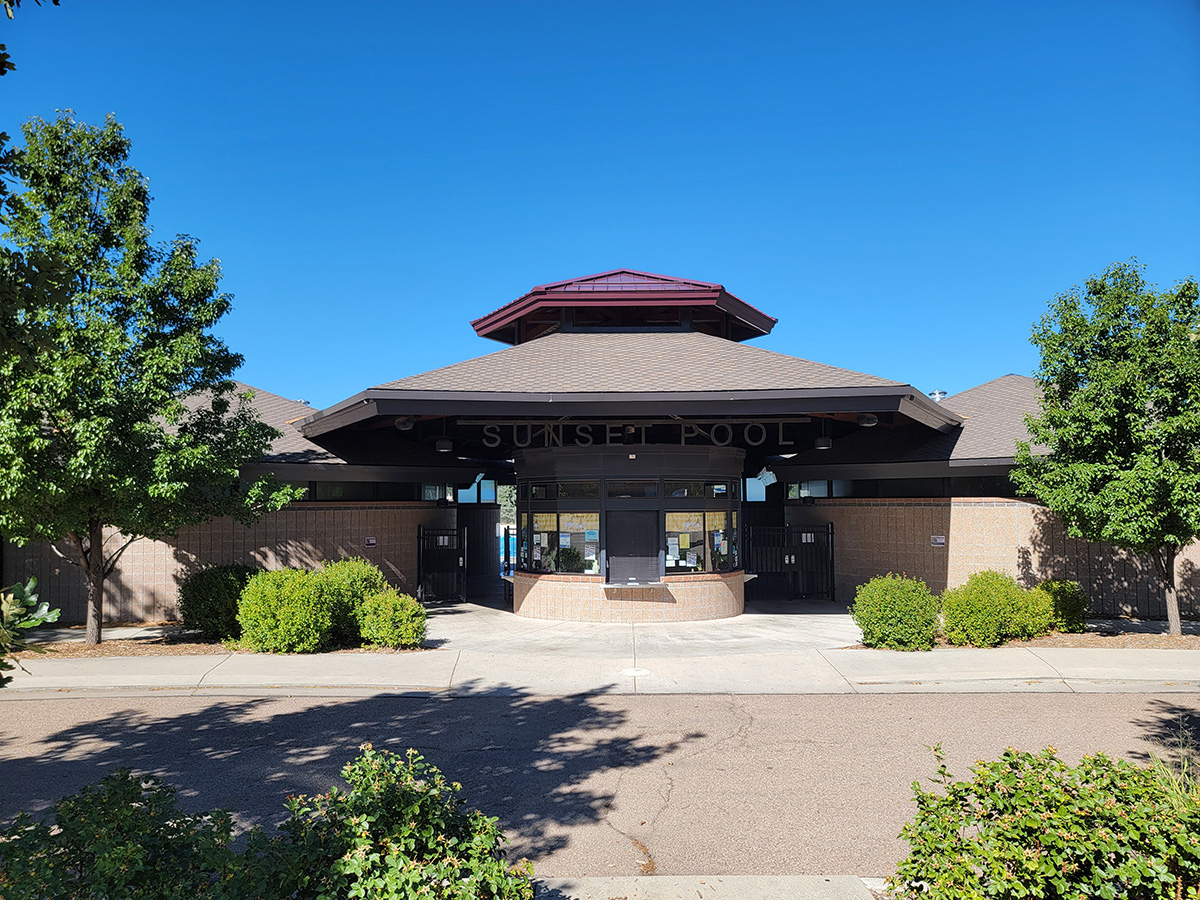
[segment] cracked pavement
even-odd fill
[[[552,697],[515,693],[507,696],[326,698],[285,696],[230,698],[180,696],[7,698],[0,721],[0,819],[41,808],[123,764],[174,783],[188,809],[236,808],[240,825],[278,822],[288,793],[324,791],[364,740],[398,751],[415,746],[452,779],[463,783],[466,802],[500,818],[517,854],[531,857],[540,876],[823,874],[884,875],[905,851],[896,834],[912,813],[910,783],[936,770],[928,745],[943,742],[951,772],[964,777],[974,760],[994,757],[1009,745],[1031,750],[1054,744],[1068,760],[1099,750],[1144,759],[1150,740],[1166,741],[1182,721],[1195,731],[1200,723],[1200,700],[1193,694],[1078,694],[670,695],[593,694]]]

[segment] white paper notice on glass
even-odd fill
[[[559,534],[559,548],[566,548],[571,546],[571,534],[568,532],[563,532]]]
[[[665,560],[665,567],[675,567],[677,559],[672,557],[667,557]]]
[[[720,541],[719,553],[724,554],[728,554],[729,550],[729,543],[727,539]]]
[[[676,559],[679,555],[679,539],[675,536],[669,536],[667,540],[668,547],[667,550],[667,557],[670,559]]]
[[[695,567],[697,563],[697,553],[687,553],[687,565],[690,567]]]

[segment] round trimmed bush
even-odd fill
[[[334,625],[333,607],[324,592],[309,590],[310,574],[305,570],[285,569],[259,572],[249,580],[240,600],[238,617],[244,642],[255,651],[312,653],[327,648],[331,643]]]
[[[1048,595],[1052,604],[1056,630],[1066,633],[1081,633],[1085,631],[1087,612],[1091,602],[1078,582],[1067,580],[1052,579],[1042,582],[1034,592],[1042,592]]]
[[[180,584],[178,604],[184,627],[200,631],[205,638],[219,640],[239,637],[241,631],[237,616],[240,596],[245,586],[256,571],[240,563],[212,566],[189,573]]]
[[[863,643],[871,647],[880,647],[898,650],[930,650],[934,645],[938,624],[938,602],[923,581],[889,573],[885,576],[878,576],[858,587],[851,611],[852,617],[863,633]]]
[[[1012,576],[994,571],[983,571],[970,576],[966,583],[942,593],[943,632],[950,644],[993,647],[1013,638],[1024,639],[1048,633],[1054,624],[1053,604],[1048,594],[1026,591]]]
[[[419,646],[425,639],[426,612],[419,602],[410,596],[401,594],[389,588],[364,598],[360,607],[359,618],[362,639],[365,643],[394,648]]]
[[[373,564],[362,558],[351,558],[328,564],[310,574],[309,590],[321,596],[321,602],[328,604],[332,610],[333,620],[332,644],[342,647],[357,646],[361,641],[360,629],[361,605],[366,597],[388,590],[389,586],[381,570]]]

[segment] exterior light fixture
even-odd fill
[[[857,417],[857,424],[862,427],[873,427],[877,425],[879,421],[878,416],[872,413],[860,413]]]
[[[453,447],[452,441],[447,438],[443,438],[436,441],[435,448],[437,452],[448,453],[452,451]]]
[[[399,418],[394,423],[396,429],[400,431],[409,431],[413,429],[416,420],[410,416]]]
[[[814,440],[814,449],[819,450],[828,450],[832,448],[832,438],[825,436],[825,418],[821,418],[821,435]]]
[[[768,486],[777,482],[777,477],[772,471],[765,467],[757,474],[756,478],[765,486]]]

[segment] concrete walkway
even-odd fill
[[[570,695],[584,693],[657,694],[693,693],[776,694],[946,692],[1200,692],[1200,650],[1011,648],[985,649],[942,648],[923,654],[849,648],[861,637],[843,608],[826,603],[760,604],[736,619],[700,623],[617,625],[524,620],[500,609],[465,602],[435,609],[430,614],[428,650],[405,653],[339,653],[312,655],[238,654],[28,659],[0,699],[38,692],[104,693],[189,692],[206,695],[307,694],[354,696],[389,693]],[[44,641],[83,638],[81,629],[43,629],[32,635]],[[154,630],[110,628],[105,635],[110,640],[145,637]]]

